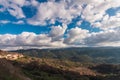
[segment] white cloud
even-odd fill
[[[120,22],[119,24],[120,20],[120,13],[117,13],[115,16],[111,16],[105,15],[102,20],[101,22],[95,22],[93,25],[100,28],[101,29],[105,30],[112,29],[120,27]]]
[[[16,35],[6,34],[4,35],[0,35],[0,45],[2,46],[5,45],[3,46],[10,45],[14,45],[14,40],[16,37]]]
[[[14,4],[10,4],[10,8],[8,8],[8,10],[10,14],[18,19],[21,18],[25,18],[25,17],[21,8]]]
[[[25,2],[25,0],[8,0],[11,2],[20,6],[23,6]]]
[[[11,22],[7,20],[0,20],[0,24],[6,24]]]
[[[48,33],[50,34],[37,34],[30,32],[24,32],[18,35],[8,34],[0,35],[0,48],[3,49],[10,50],[17,49],[21,49],[38,48],[53,48],[68,47],[72,46],[76,47],[85,46],[113,46],[117,45],[115,46],[120,46],[119,43],[120,45],[120,36],[119,38],[120,31],[118,30],[100,31],[102,32],[91,33],[87,30],[86,30],[76,27],[69,30],[68,29],[67,36],[65,37],[63,37],[65,29],[65,27],[63,26],[58,26],[58,28],[54,27],[51,31],[53,31],[53,33],[56,35],[51,35],[52,32]],[[62,33],[54,32],[55,29],[59,31],[60,32]],[[57,37],[57,39],[56,40],[53,38]],[[58,38],[58,36],[61,36],[61,35],[63,36]],[[57,33],[59,34],[56,34]]]
[[[116,15],[112,16],[108,16],[108,13],[107,15],[106,10],[113,8],[113,9],[119,7],[120,5],[120,1],[118,0],[106,0],[104,1],[100,2],[102,3],[93,2],[93,4],[91,3],[86,6],[82,13],[82,18],[86,20],[91,23],[94,27],[99,27],[100,29],[104,29],[109,28],[107,29],[111,28],[120,27],[119,21],[119,17],[116,11]]]
[[[109,31],[104,31],[93,33],[90,34],[89,37],[88,36],[85,40],[86,45],[95,46],[101,46],[110,45],[109,43],[111,43],[120,42],[120,36],[119,38],[120,31],[118,30],[107,30]],[[104,45],[104,44],[105,44],[106,45]],[[111,45],[111,46],[112,46],[113,45]]]
[[[55,26],[51,27],[51,31],[47,34],[37,34],[28,32],[24,32],[18,35],[14,35],[10,34],[0,35],[0,45],[4,47],[5,46],[9,48],[10,47],[14,46],[18,48],[39,47],[60,47],[81,45],[106,46],[110,44],[111,45],[117,43],[117,45],[119,45],[120,39],[118,34],[120,34],[119,30],[115,30],[120,28],[120,15],[119,11],[115,12],[115,15],[111,16],[106,12],[109,9],[115,9],[119,7],[120,7],[120,0],[61,0],[57,2],[54,1],[56,0],[49,0],[48,2],[40,3],[35,0],[0,0],[0,5],[2,5],[2,8],[0,8],[0,12],[8,11],[10,15],[14,16],[17,20],[18,19],[16,22],[12,22],[9,20],[1,20],[0,23],[5,24],[9,23],[18,24],[24,24],[24,20],[25,21],[29,24],[34,25],[42,25],[55,24],[56,21],[66,25],[59,26]],[[89,30],[84,29],[76,27],[76,26],[80,26],[83,20],[90,22],[93,27],[96,27],[104,31],[102,31],[94,33],[92,31],[90,34]],[[32,18],[27,18],[24,14],[23,10],[22,9],[23,6],[34,6],[37,10],[36,14],[34,14]],[[69,30],[67,29],[67,25],[72,22],[72,18],[73,19],[80,16],[82,16],[81,17],[80,21],[77,22],[75,28],[73,28]],[[65,31],[68,30],[67,32]]]
[[[51,48],[51,47],[55,48],[59,47],[63,47],[67,46],[67,45],[63,43],[63,39],[64,40],[62,36],[63,36],[66,29],[66,25],[62,25],[64,26],[53,27],[50,32],[49,34],[37,34],[30,32],[24,32],[20,34],[16,35],[10,34],[6,34],[0,35],[0,45],[1,49],[5,49],[3,48],[10,49],[15,49],[30,48],[34,48],[32,47],[36,48],[34,47],[39,48],[46,48],[44,47]],[[56,31],[57,29],[57,33]]]
[[[37,35],[33,33],[28,32],[24,32],[18,35],[14,35],[10,34],[0,35],[0,47],[25,47],[26,46],[30,48],[33,47],[40,47],[44,46],[48,47],[53,45],[50,45],[51,38],[44,34]]]
[[[14,22],[6,20],[0,20],[0,24],[5,24],[9,23],[18,24],[23,24],[25,23],[21,20]]]
[[[113,8],[118,8],[120,5],[120,1],[118,0],[99,0],[101,1],[95,0],[74,0],[76,1],[72,0],[65,0],[57,2],[56,2],[53,0],[51,1],[49,1],[45,3],[39,3],[39,6],[37,7],[38,11],[36,15],[33,18],[29,19],[28,18],[28,23],[34,25],[47,25],[48,23],[45,21],[49,21],[49,25],[50,24],[55,24],[55,21],[58,21],[63,23],[68,24],[72,21],[72,19],[76,18],[76,17],[81,15],[82,19],[87,21],[91,23],[92,26],[93,24],[93,27],[97,27],[104,30],[106,29],[120,27],[119,20],[118,12],[116,12],[116,15],[112,16],[108,16],[108,13],[107,15],[106,10]],[[79,21],[76,25],[80,25]],[[86,3],[86,7],[85,5]],[[82,22],[81,20],[80,22]],[[38,6],[38,3],[37,4]]]
[[[0,10],[0,12],[4,12],[5,10],[6,9],[1,7]]]
[[[111,8],[116,8],[120,6],[120,1],[118,0],[86,0],[64,0],[56,2],[54,1],[56,0],[48,0],[48,2],[40,3],[38,1],[34,0],[26,1],[28,0],[0,0],[0,5],[1,5],[4,7],[0,9],[0,11],[3,11],[7,9],[11,15],[17,18],[17,19],[24,18],[26,17],[23,12],[22,7],[25,6],[33,6],[37,8],[37,12],[36,13],[33,17],[29,19],[29,18],[24,20],[27,20],[28,24],[35,25],[47,25],[48,23],[45,21],[49,21],[49,25],[50,24],[55,24],[55,21],[58,21],[62,23],[69,24],[72,20],[72,19],[76,18],[76,17],[81,15],[83,17],[81,18],[86,20],[96,27],[96,25],[100,27],[100,29],[103,23],[107,26],[111,25],[109,23],[105,24],[107,22],[106,21],[102,19],[106,16],[104,15],[109,15],[105,11]],[[115,18],[115,20],[113,25],[116,26],[116,25],[118,26],[119,25],[118,22],[115,22],[116,21],[116,17],[117,15],[114,16],[114,17],[110,17],[114,19]],[[110,22],[110,23],[112,22],[108,19]],[[100,22],[98,21],[102,21],[102,23]],[[118,21],[118,18],[117,19]]]
[[[81,20],[77,22],[76,25],[79,26],[81,25],[83,21]]]
[[[19,1],[17,0],[0,0],[0,5],[4,6],[2,8],[2,12],[3,10],[6,11],[7,10],[11,15],[19,19],[20,18],[25,18],[25,16],[24,15],[21,7],[22,7],[24,3],[23,2],[24,0]],[[20,5],[21,5],[21,6],[20,7]]]
[[[16,22],[11,22],[14,24],[24,24],[24,21],[20,20]]]
[[[74,44],[72,45],[80,44],[84,44],[83,40],[88,36],[89,31],[87,30],[86,30],[76,27],[77,28],[73,28],[68,31],[67,36],[67,37],[64,42],[68,44]]]
[[[64,35],[67,28],[67,25],[63,24],[62,26],[53,26],[49,34],[50,38],[51,36],[53,41],[60,40],[62,39]]]
[[[57,20],[60,22],[65,23],[70,23],[72,19],[80,15],[82,7],[80,6],[82,5],[77,5],[77,7],[74,6],[76,5],[69,6],[65,1],[61,1],[58,3],[51,1],[53,2],[49,1],[51,2],[42,3],[36,8],[38,8],[38,12],[37,13],[33,18],[28,20],[28,24],[29,23],[34,25],[34,23],[40,25],[44,24],[43,25],[46,23],[46,20],[50,20],[51,21],[52,19],[52,23],[53,22]]]

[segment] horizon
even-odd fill
[[[105,48],[109,49],[113,48],[111,49],[115,48],[114,49],[120,48],[120,47],[116,47],[110,46],[106,47],[108,46],[102,47],[98,46],[100,47],[95,47],[91,46],[93,47],[67,47],[55,48],[50,48],[52,47],[48,48],[30,48],[18,49],[14,49],[10,50],[12,49],[8,50],[3,49],[2,51],[9,51],[7,52],[12,51],[27,50],[58,50],[71,49],[82,49],[86,48],[86,50],[89,49],[97,49],[95,48],[100,49],[102,49],[100,48],[107,49]],[[0,48],[0,50],[1,50],[1,49]]]
[[[33,48],[40,49],[45,49],[50,48],[54,49],[59,48],[82,47],[120,47],[120,35],[119,37],[120,31],[120,1],[118,0],[66,0],[17,0],[0,0],[0,49],[3,50],[9,50],[30,49],[35,49]]]

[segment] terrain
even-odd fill
[[[120,62],[120,47],[83,47],[81,48],[69,48],[53,49],[34,49],[22,50],[12,51],[15,52],[22,53],[22,54],[31,56],[32,57],[44,58],[57,59],[64,60],[68,60],[76,62],[91,63],[99,63],[97,64],[106,63],[119,64]]]
[[[94,49],[90,48],[86,50],[78,48],[73,48],[69,49],[68,48],[64,49],[46,49],[42,50],[36,49],[24,50],[10,51],[12,52],[1,51],[0,49],[0,80],[120,80],[120,70],[119,57],[117,58],[118,62],[113,61],[109,62],[103,59],[103,58],[112,59],[108,57],[110,57],[114,58],[113,54],[115,53],[115,54],[119,55],[119,48],[114,49],[114,53],[112,51],[110,48],[99,48],[101,49],[96,48]],[[98,57],[102,58],[102,61],[104,62],[99,61],[95,61],[93,60],[97,60]],[[103,55],[103,53],[108,52],[108,50],[110,54],[107,53]],[[98,56],[98,53],[102,53],[100,54]],[[53,56],[54,53],[54,58]],[[83,53],[84,51],[84,55]],[[76,57],[78,58],[75,58]],[[87,59],[89,60],[86,60]]]

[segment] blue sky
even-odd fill
[[[20,24],[10,23],[4,24],[4,23],[0,25],[1,26],[0,29],[0,34],[7,34],[5,33],[12,34],[19,34],[23,32],[33,32],[37,34],[39,34],[45,32],[45,33],[50,31],[50,27],[53,26],[62,25],[62,23],[58,21],[55,22],[55,24],[37,25],[33,25],[27,24],[25,19],[20,19],[22,22],[22,20],[25,21],[24,24]],[[76,27],[76,26],[77,22],[81,20],[82,21],[80,25],[77,25],[79,27],[83,29],[89,30],[91,32],[96,32],[100,31],[100,29],[92,27],[92,24],[91,26],[90,22],[87,21],[82,19],[82,17],[81,19],[79,15],[78,17],[72,19],[72,20],[68,25],[68,29],[70,29]],[[27,17],[25,18],[32,18],[37,12],[38,11],[34,8],[36,7],[27,6],[29,7],[24,6],[26,7],[22,7],[24,15]],[[2,12],[0,15],[0,20],[7,20],[5,21],[9,20],[13,22],[16,22],[20,20],[18,19],[17,19],[11,15],[10,16],[9,12]],[[110,13],[111,15],[113,10],[108,11],[109,15]]]
[[[119,36],[120,30],[119,32],[120,26],[120,1],[116,0],[100,0],[102,1],[96,0],[84,0],[86,1],[80,0],[19,0],[21,1],[15,0],[11,0],[13,1],[7,0],[0,0],[0,48],[2,49],[9,50],[16,49],[37,48],[51,48],[72,47],[85,47],[89,46],[93,47],[98,46],[96,47],[107,46],[120,46],[120,40]]]

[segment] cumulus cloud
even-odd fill
[[[65,31],[65,27],[63,26],[59,26],[57,29],[56,27],[52,28],[52,29],[49,34],[37,34],[30,32],[24,32],[18,35],[8,34],[0,35],[0,48],[2,49],[11,50],[16,49],[14,50],[18,49],[22,49],[37,48],[55,48],[66,47],[75,46],[79,47],[84,46],[116,46],[114,45],[119,46],[120,42],[120,36],[119,38],[120,31],[118,30],[113,30],[97,32],[93,32],[91,33],[87,30],[86,30],[76,27],[69,30],[68,30],[66,34],[67,34],[66,37],[60,37],[58,36],[63,36]],[[59,32],[53,32],[57,30],[59,31]],[[54,34],[53,36],[53,33],[57,33],[59,34]],[[57,39],[53,39],[56,37],[57,37]],[[62,33],[58,33],[60,32],[61,32]]]
[[[89,31],[87,30],[86,30],[76,27],[77,28],[73,28],[68,31],[67,36],[67,37],[64,42],[68,44],[74,44],[72,45],[76,44],[74,45],[78,44],[81,45],[79,44],[84,44],[83,39],[84,41],[84,37],[85,39],[88,35]]]
[[[25,0],[8,0],[11,2],[20,6],[23,6],[25,2]]]
[[[63,36],[66,29],[66,27],[64,24],[63,26],[53,27],[50,32],[50,34],[37,34],[30,32],[22,32],[22,33],[17,35],[9,34],[0,35],[0,45],[1,49],[15,49],[30,48],[46,48],[44,47],[48,48],[52,48],[51,47],[55,48],[59,47],[63,47],[67,46],[67,45],[63,43],[63,39],[62,39],[63,37],[61,36]],[[57,29],[57,33],[56,31]],[[55,39],[56,38],[58,39]]]
[[[104,15],[106,16],[104,16],[101,22],[95,22],[93,25],[100,28],[101,29],[106,30],[110,29],[119,28],[120,26],[120,22],[119,24],[120,20],[120,13],[118,13],[114,16]]]
[[[20,18],[25,18],[24,14],[23,13],[22,8],[20,8],[23,6],[23,0],[20,1],[22,2],[15,0],[10,1],[12,0],[0,0],[0,5],[3,7],[1,9],[5,11],[7,11],[13,16],[19,19]],[[20,7],[20,6],[21,6],[21,7]]]
[[[11,46],[13,48],[15,47],[19,48],[38,47],[57,47],[76,46],[84,45],[89,46],[89,45],[94,46],[105,46],[112,45],[116,43],[119,45],[120,39],[118,34],[120,34],[119,27],[120,29],[120,12],[118,11],[113,15],[112,16],[107,13],[107,10],[111,9],[115,9],[120,7],[120,1],[118,0],[58,0],[60,1],[52,0],[47,0],[49,1],[43,3],[36,0],[0,0],[0,12],[9,12],[7,13],[14,17],[15,17],[17,21],[12,21],[12,23],[9,19],[7,20],[0,20],[0,23],[3,24],[11,23],[14,24],[20,24],[41,25],[51,25],[51,30],[49,33],[45,34],[46,33],[41,34],[37,34],[29,32],[24,32],[18,35],[8,34],[0,35],[0,47],[7,47],[9,50]],[[90,23],[92,27],[91,28],[97,27],[97,28],[101,30],[102,31],[96,32],[91,32],[88,30],[84,28],[85,29],[82,29],[81,24],[83,21],[86,21]],[[23,7],[33,7],[36,9],[36,13],[31,16],[33,17],[26,17]],[[77,21],[74,28],[70,29],[68,27],[69,24],[72,23],[73,19],[77,19],[75,18],[80,18],[80,21]],[[57,25],[56,24],[56,21],[63,24],[62,26]],[[54,24],[57,26],[53,26]],[[80,27],[75,27],[78,26]]]
[[[119,45],[117,44],[116,43],[116,41],[118,43],[119,41],[120,43],[120,36],[119,38],[120,31],[118,30],[110,30],[106,31],[103,31],[95,33],[91,33],[85,40],[86,45],[95,46],[106,46],[107,45],[112,46],[112,45],[108,43],[115,43],[114,46],[115,45]]]
[[[45,22],[47,25],[46,21],[49,20],[51,21],[49,22],[53,22],[58,21],[64,23],[70,23],[72,19],[80,15],[82,9],[81,5],[77,5],[75,8],[75,5],[71,5],[71,6],[66,3],[65,1],[61,1],[57,3],[58,2],[49,1],[51,2],[42,3],[37,7],[38,11],[36,15],[32,18],[28,20],[28,23],[35,25],[43,25],[41,24],[45,25]]]
[[[118,8],[120,5],[120,1],[118,0],[86,0],[62,0],[58,1],[54,0],[48,0],[47,2],[41,3],[40,3],[36,0],[19,0],[21,1],[15,0],[0,0],[0,5],[2,5],[2,8],[0,8],[0,11],[4,11],[7,10],[10,14],[18,19],[23,18],[27,21],[28,24],[35,25],[47,25],[48,23],[51,24],[55,24],[56,21],[63,23],[68,24],[74,19],[79,16],[81,16],[81,18],[89,22],[94,26],[96,27],[96,26],[101,28],[102,24],[104,24],[107,26],[111,25],[109,24],[105,24],[106,22],[103,18],[105,18],[108,14],[105,12],[109,9],[114,8]],[[33,6],[37,9],[36,14],[34,14],[32,18],[26,18],[22,9],[23,6]],[[110,17],[109,23],[110,22],[111,22],[111,18],[115,19],[113,22],[113,23],[118,26],[119,24],[116,22],[115,24],[114,22],[119,20],[118,15],[117,13],[114,17]],[[101,20],[102,22],[102,23],[100,22]]]
[[[61,28],[60,24],[59,26],[53,26],[49,34],[50,38],[51,36],[53,41],[61,40],[63,37],[67,28],[67,25],[63,24]]]

